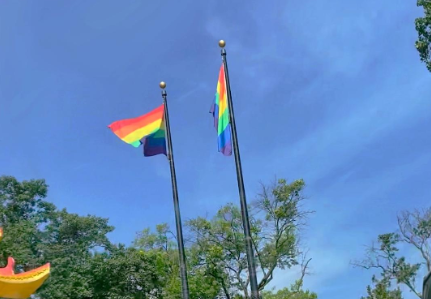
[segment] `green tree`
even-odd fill
[[[0,263],[5,267],[8,256],[14,256],[18,270],[28,270],[42,264],[42,256],[38,246],[42,240],[43,236],[39,227],[46,225],[53,214],[56,206],[44,200],[46,198],[48,187],[44,180],[34,180],[19,182],[14,177],[8,176],[2,176],[0,179],[0,226],[5,230],[5,235],[3,239],[0,243]]]
[[[421,60],[425,63],[429,71],[431,71],[431,0],[417,0],[417,4],[419,7],[423,7],[424,11],[424,16],[416,19],[415,22],[416,29],[418,33],[418,39],[416,42],[416,47],[420,55]]]
[[[295,285],[290,288],[284,288],[276,292],[272,291],[263,291],[261,295],[262,295],[263,298],[268,299],[316,299],[318,298],[316,293],[308,291],[300,290],[295,290]]]
[[[299,239],[298,229],[304,223],[305,217],[309,212],[300,210],[300,203],[304,199],[301,193],[304,187],[304,182],[300,179],[289,184],[282,179],[270,186],[262,185],[262,190],[257,199],[250,207],[250,217],[252,237],[256,256],[256,263],[259,271],[263,274],[259,282],[259,289],[263,290],[268,283],[273,279],[274,270],[278,268],[283,269],[298,265],[297,259],[300,254],[298,243]],[[213,219],[209,220],[201,217],[188,221],[187,225],[192,234],[191,254],[196,266],[207,275],[213,277],[218,283],[224,298],[235,298],[237,294],[242,294],[249,299],[249,280],[242,222],[240,210],[232,204],[228,204],[220,209]]]
[[[372,278],[373,285],[374,283],[374,288],[370,286],[367,286],[367,296],[365,297],[361,297],[361,299],[403,299],[402,296],[401,290],[398,288],[394,290],[391,290],[390,287],[391,287],[390,280],[386,279],[378,280],[374,275]]]
[[[422,298],[421,291],[421,283],[417,286],[417,281],[422,282],[423,277],[419,277],[419,271],[423,266],[427,272],[431,272],[431,208],[423,211],[416,211],[412,212],[406,211],[401,213],[398,217],[398,232],[383,234],[378,236],[378,246],[373,245],[368,249],[367,258],[363,261],[354,263],[355,265],[368,269],[376,269],[380,271],[382,282],[387,283],[394,281],[398,284],[404,285],[419,298]],[[420,262],[414,263],[410,263],[404,256],[400,255],[399,245],[405,245],[417,251],[417,257]]]
[[[262,291],[262,297],[266,299],[318,299],[317,294],[308,290],[303,290],[303,282],[304,278],[307,273],[308,264],[309,260],[308,259],[305,263],[301,265],[302,270],[300,279],[299,279],[293,284],[288,288],[283,288],[276,292],[274,290],[268,291]]]
[[[108,225],[108,220],[94,216],[81,216],[74,214],[70,214],[65,210],[55,212],[55,215],[45,227],[42,233],[43,239],[36,245],[43,254],[44,262],[50,262],[52,267],[51,276],[48,283],[44,284],[38,293],[43,299],[66,298],[89,298],[93,296],[94,288],[92,284],[93,270],[94,272],[92,260],[97,249],[101,250],[105,249],[109,250],[111,246],[106,234],[112,231],[113,227]]]
[[[17,271],[27,271],[48,262],[51,262],[51,275],[38,291],[34,297],[48,299],[72,298],[76,299],[93,298],[129,299],[136,298],[159,298],[165,284],[164,278],[165,268],[164,257],[150,252],[140,251],[120,245],[116,246],[110,243],[106,235],[115,229],[108,224],[108,219],[98,217],[90,215],[84,216],[69,213],[65,210],[60,211],[51,203],[45,200],[48,191],[48,187],[44,180],[33,180],[20,182],[11,176],[1,176],[0,181],[0,224],[3,228],[5,235],[0,245],[0,262],[4,266],[9,255],[15,258]]]
[[[0,263],[4,265],[8,256],[13,256],[17,263],[17,271],[27,271],[50,261],[52,270],[50,277],[37,292],[35,298],[53,299],[64,298],[84,299],[89,298],[132,299],[149,298],[181,299],[178,253],[174,237],[166,224],[157,226],[155,234],[147,228],[138,235],[132,247],[112,244],[106,236],[115,229],[108,224],[108,220],[92,215],[82,216],[58,209],[46,200],[48,187],[44,180],[19,181],[9,176],[2,176],[0,180],[0,225],[5,229],[5,236],[0,245]],[[243,293],[247,297],[248,278],[241,218],[238,208],[228,205],[221,209],[211,222],[200,217],[188,223],[192,236],[186,250],[191,298],[201,299],[226,298],[243,298]],[[304,185],[301,180],[288,184],[283,179],[270,188],[263,186],[262,193],[252,207],[251,219],[253,238],[259,269],[263,274],[259,286],[261,290],[270,282],[275,268],[288,268],[298,264],[299,249],[298,244],[298,229],[308,212],[301,211],[298,206],[302,199],[300,193]],[[296,299],[315,299],[315,294],[302,290],[302,283],[309,260],[306,260],[300,280],[289,289],[280,290],[275,295]]]
[[[139,233],[134,242],[134,247],[144,253],[158,258],[158,273],[159,277],[163,277],[164,284],[162,294],[160,298],[173,299],[181,299],[181,284],[179,274],[179,265],[178,252],[174,235],[170,230],[167,224],[156,225],[156,232],[154,233],[148,228]],[[189,289],[191,298],[202,299],[206,298],[211,299],[215,298],[219,292],[219,288],[218,284],[213,277],[206,275],[204,271],[196,266],[196,261],[193,257],[192,250],[186,249]]]
[[[118,245],[109,252],[97,253],[92,260],[92,278],[91,283],[93,287],[94,291],[91,297],[96,299],[115,298],[127,299],[142,298],[163,298],[162,294],[164,283],[166,263],[164,263],[163,257],[152,252],[145,252],[132,248],[128,248],[123,245]]]

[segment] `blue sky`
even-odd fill
[[[217,153],[216,137],[209,109],[214,95],[220,62],[219,39],[226,39],[230,74],[247,194],[251,202],[259,187],[259,181],[268,182],[275,176],[291,180],[302,178],[306,181],[307,207],[316,211],[304,232],[304,244],[310,248],[312,274],[304,285],[317,292],[322,299],[360,298],[373,273],[350,267],[349,261],[363,257],[364,249],[378,234],[396,229],[396,213],[404,209],[423,208],[430,204],[431,192],[431,140],[429,130],[431,123],[431,75],[420,61],[414,46],[415,36],[414,19],[422,14],[414,1],[341,1],[254,1],[246,3],[230,1],[78,1],[3,1],[0,7],[0,174],[14,175],[19,179],[45,178],[50,186],[49,200],[71,212],[108,217],[116,229],[110,238],[116,242],[130,243],[138,230],[163,222],[174,223],[168,162],[163,155],[144,159],[141,151],[121,142],[107,127],[113,121],[146,113],[161,103],[159,81],[167,81],[173,141],[183,219],[213,214],[224,202],[239,202],[233,157],[225,157]],[[280,287],[290,284],[298,273],[294,270],[279,272],[272,285]]]

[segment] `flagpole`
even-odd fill
[[[224,67],[226,85],[227,97],[232,135],[232,143],[235,160],[239,193],[240,198],[242,219],[243,223],[246,247],[251,293],[251,299],[260,299],[258,288],[253,246],[250,227],[250,223],[248,213],[242,169],[237,134],[234,113],[228,70],[225,46],[225,41],[220,40],[219,45],[221,49],[221,54]]]
[[[159,85],[162,90],[162,95],[164,106],[167,146],[168,150],[167,155],[170,165],[172,187],[174,207],[175,212],[176,224],[177,238],[179,253],[180,271],[182,291],[182,299],[189,299],[189,292],[187,274],[185,253],[180,212],[178,194],[176,175],[174,161],[172,143],[170,128],[168,108],[167,100],[166,83],[161,81]]]

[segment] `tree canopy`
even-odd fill
[[[378,236],[378,243],[369,247],[366,259],[360,262],[355,262],[355,265],[368,269],[374,269],[380,272],[380,281],[373,276],[373,282],[377,285],[373,291],[368,286],[368,298],[402,298],[399,289],[392,292],[386,291],[390,286],[392,281],[398,285],[403,285],[418,297],[422,299],[422,285],[423,277],[420,276],[422,268],[426,273],[431,272],[431,208],[420,211],[404,211],[398,217],[398,231],[384,234]],[[400,253],[400,246],[404,245],[415,252],[417,261],[408,261],[413,256],[406,257]],[[387,297],[375,295],[387,292]]]
[[[255,253],[257,270],[263,274],[258,284],[259,289],[263,290],[273,278],[275,268],[286,269],[299,264],[297,259],[300,254],[298,243],[299,238],[298,231],[308,212],[300,209],[299,204],[303,199],[301,192],[305,183],[301,180],[295,181],[289,184],[284,180],[279,180],[276,184],[269,186],[262,186],[262,191],[250,207],[250,217],[252,237]],[[225,297],[230,298],[239,293],[243,294],[248,298],[249,281],[242,223],[240,209],[232,204],[228,204],[220,209],[211,221],[201,217],[187,221],[187,226],[192,234],[191,239],[193,243],[190,250],[191,258],[199,269],[211,276],[219,283]]]
[[[416,47],[419,53],[421,59],[426,65],[429,71],[431,71],[431,0],[417,0],[417,6],[424,8],[424,16],[420,17],[415,20],[415,24],[418,35],[418,39],[416,42]]]
[[[373,275],[372,280],[374,287],[368,286],[367,287],[367,296],[365,297],[360,298],[363,299],[403,299],[401,291],[399,288],[395,289],[391,289],[391,283],[389,279],[385,278],[381,279],[383,280],[379,280],[374,276]]]
[[[0,246],[0,266],[5,266],[8,255],[15,258],[17,272],[30,270],[50,261],[52,270],[49,278],[36,293],[35,298],[51,299],[64,298],[82,299],[87,298],[119,298],[123,299],[144,298],[158,298],[181,299],[178,254],[174,235],[166,224],[157,225],[155,231],[146,228],[140,232],[131,246],[111,243],[106,235],[115,229],[108,223],[108,219],[90,215],[85,216],[69,213],[66,209],[60,210],[47,200],[48,186],[44,180],[19,181],[12,176],[2,176],[0,180],[0,224],[6,232]],[[222,207],[212,219],[198,218],[187,221],[188,240],[186,248],[191,298],[248,298],[248,278],[241,218],[238,207],[229,204]],[[263,275],[258,285],[267,298],[312,299],[317,298],[316,294],[302,289],[302,283],[310,260],[305,260],[301,277],[292,287],[274,291],[264,289],[273,278],[275,268],[285,269],[300,264],[301,250],[299,244],[299,231],[309,212],[301,210],[302,192],[305,183],[301,180],[288,183],[284,180],[280,180],[272,186],[262,186],[262,192],[250,207],[253,238],[259,269]]]

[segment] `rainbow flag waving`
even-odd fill
[[[214,119],[214,125],[217,131],[218,137],[218,151],[222,153],[223,155],[228,156],[232,154],[231,126],[230,123],[229,111],[227,99],[227,93],[225,75],[223,63],[220,69],[217,87],[217,91],[215,95],[215,101],[210,111],[213,115]]]
[[[121,140],[135,147],[139,147],[142,143],[143,147],[144,156],[152,156],[160,154],[167,154],[166,147],[165,130],[166,132],[164,117],[164,103],[161,106],[146,114],[136,118],[117,121],[108,126]]]

